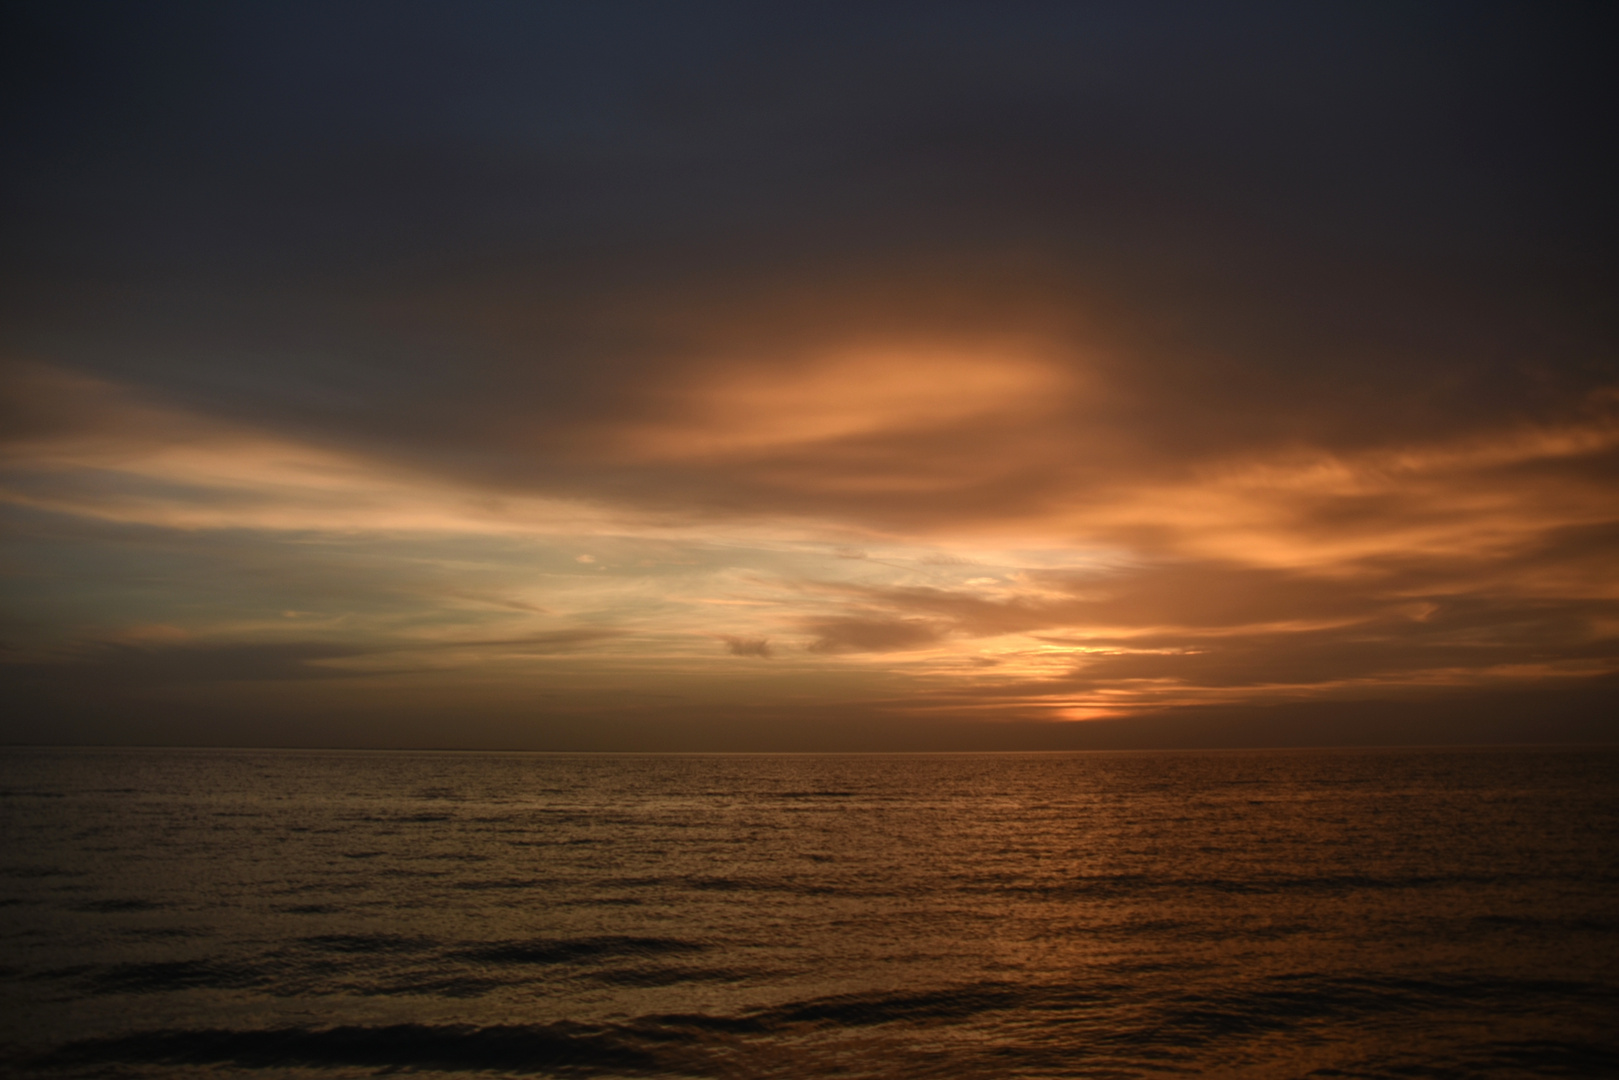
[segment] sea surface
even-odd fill
[[[1064,754],[657,756],[357,752],[6,749],[0,761],[0,1073],[46,1077],[357,1077],[404,1070],[418,1076],[714,1077],[1400,1077],[1619,1076],[1619,751],[1595,750],[1169,752]]]

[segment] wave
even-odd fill
[[[210,1029],[153,1031],[72,1044],[32,1063],[39,1068],[57,1068],[92,1063],[163,1064],[225,1064],[251,1068],[319,1067],[418,1068],[546,1073],[656,1072],[660,1064],[656,1057],[631,1045],[613,1031],[568,1024],[475,1027],[460,1025],[401,1024],[375,1027],[347,1026],[318,1029],[291,1027],[251,1030]]]
[[[798,790],[767,793],[765,797],[784,799],[817,798],[857,798],[871,793],[848,790],[820,790]]]
[[[246,1068],[335,1067],[484,1071],[565,1076],[614,1075],[812,1075],[833,1070],[856,1076],[919,1075],[986,1077],[1011,1073],[1133,1076],[1241,1055],[1265,1039],[1307,1034],[1329,1019],[1393,1030],[1412,1024],[1434,1035],[1436,1022],[1459,1005],[1482,1006],[1506,1016],[1534,1009],[1601,1016],[1619,1004],[1611,988],[1568,982],[1520,980],[1436,980],[1291,976],[1259,979],[1227,992],[1150,994],[1120,983],[1036,985],[981,983],[929,991],[833,995],[731,1014],[653,1014],[620,1022],[475,1025],[436,1024],[146,1031],[67,1043],[31,1061],[46,1071],[96,1065],[229,1065]],[[1484,1042],[1465,1024],[1440,1059],[1427,1050],[1423,1075],[1606,1075],[1619,1074],[1619,1045],[1579,1038],[1514,1038],[1505,1029]],[[1340,1053],[1351,1058],[1306,1073],[1317,1077],[1390,1077],[1411,1075],[1413,1061],[1399,1052],[1369,1054],[1349,1044]],[[951,1027],[968,1033],[942,1057],[938,1039]]]
[[[299,939],[300,944],[324,951],[339,953],[362,953],[409,952],[420,951],[433,947],[434,943],[426,939],[383,934],[322,934]]]
[[[194,989],[238,989],[262,984],[267,980],[265,974],[248,965],[222,964],[196,960],[179,960],[111,965],[90,975],[85,981],[88,991],[95,994],[146,993]]]
[[[456,951],[452,956],[487,964],[526,965],[532,964],[545,965],[591,961],[620,957],[637,958],[702,951],[707,946],[679,939],[655,937],[601,936],[581,939],[539,939],[492,942]]]
[[[1059,882],[1029,882],[1011,879],[1000,881],[984,878],[961,885],[959,890],[970,893],[1006,893],[1053,898],[1112,895],[1168,891],[1178,893],[1209,892],[1238,895],[1311,894],[1341,894],[1360,891],[1383,892],[1453,888],[1498,887],[1529,884],[1540,885],[1556,880],[1544,874],[1462,874],[1383,876],[1348,874],[1231,878],[1193,877],[1133,873],[1087,876]],[[1567,880],[1577,884],[1606,884],[1613,880],[1609,875],[1587,874]]]
[[[567,965],[569,978],[583,976],[604,985],[667,986],[687,982],[728,982],[746,978],[746,974],[730,968],[699,968],[665,965],[663,959],[705,952],[706,944],[667,937],[611,935],[569,939],[512,939],[450,944],[429,938],[382,934],[321,934],[247,958],[212,957],[82,966],[42,972],[35,977],[73,981],[85,993],[96,996],[119,994],[145,995],[200,990],[268,989],[280,996],[292,993],[352,993],[368,996],[404,994],[465,998],[520,984],[556,979],[548,969]],[[162,936],[189,936],[185,929],[159,930]]]
[[[111,898],[75,905],[73,910],[91,913],[109,913],[142,912],[159,910],[167,906],[158,902],[137,898]]]

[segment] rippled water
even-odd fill
[[[968,1077],[1619,1075],[1619,752],[1321,752],[866,756],[587,756],[500,754],[8,750],[0,754],[1,1063],[37,1076],[363,1076],[403,1067],[429,1074]]]

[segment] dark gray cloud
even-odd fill
[[[815,636],[809,647],[812,652],[830,653],[847,652],[893,652],[922,648],[937,643],[943,635],[940,625],[921,619],[848,616],[810,620],[803,627]]]
[[[79,643],[43,650],[9,642],[0,648],[0,663],[6,668],[6,677],[17,684],[65,691],[157,686],[293,681],[393,675],[410,672],[415,665],[390,655],[496,649],[506,654],[543,656],[568,653],[623,636],[618,630],[580,628],[498,639],[399,641],[363,645],[331,641],[292,640],[231,642],[158,640]],[[380,657],[380,662],[357,667],[331,662]]]
[[[54,685],[63,688],[157,686],[323,679],[352,676],[355,672],[327,662],[365,656],[374,650],[348,644],[314,641],[224,643],[211,642],[95,643],[49,657],[19,657],[8,666],[7,677],[22,685]]]
[[[546,654],[566,652],[623,637],[626,632],[613,628],[570,628],[562,630],[529,634],[517,637],[490,639],[460,639],[422,643],[402,643],[394,647],[401,650],[426,649],[480,649],[490,647],[500,647],[521,653]]]
[[[770,658],[775,654],[767,638],[751,638],[726,635],[721,638],[726,647],[726,651],[731,655],[742,657]]]
[[[1434,6],[1349,10],[953,6],[930,12],[829,7],[793,14],[730,7],[280,6],[264,9],[16,4],[8,185],[11,348],[87,366],[234,411],[436,460],[505,483],[556,483],[560,462],[526,473],[511,464],[513,414],[567,421],[621,414],[625,381],[694,362],[714,346],[714,324],[808,296],[807,320],[916,330],[941,316],[999,326],[1078,316],[1085,346],[1118,359],[1110,374],[1146,412],[1130,420],[1171,454],[1290,433],[1345,443],[1510,409],[1555,408],[1614,374],[1612,154],[1591,132],[1612,127],[1611,19],[1596,9]],[[780,348],[781,315],[761,335]]]
[[[690,639],[689,601],[757,615],[702,626],[735,656],[769,656],[768,635],[809,639],[760,673],[857,653],[907,658],[1017,636],[1098,649],[1060,674],[1028,675],[1011,658],[977,658],[994,694],[1086,693],[1151,681],[1212,691],[1402,679],[1543,678],[1611,667],[1619,342],[1619,158],[1616,14],[1602,5],[817,4],[87,4],[9,3],[0,44],[0,486],[8,522],[5,632],[25,656],[106,640],[49,669],[119,685],[314,684],[405,651],[571,659],[676,625]],[[998,586],[964,586],[874,558],[830,585],[758,555],[758,580],[791,580],[805,606],[779,612],[732,577],[633,584],[615,575],[666,556],[574,563],[578,537],[614,537],[650,523],[698,530],[719,551],[738,522],[769,544],[926,545],[1044,551]],[[612,510],[542,555],[523,546],[558,509],[541,496]],[[139,634],[175,621],[206,639],[158,646]],[[319,641],[241,644],[309,625]],[[1092,571],[1047,571],[1058,547]]]

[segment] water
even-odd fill
[[[8,750],[0,753],[0,1060],[10,1072],[45,1077],[364,1076],[405,1067],[425,1075],[977,1077],[1619,1076],[1619,751],[1435,751],[866,756],[582,756],[503,754]]]

